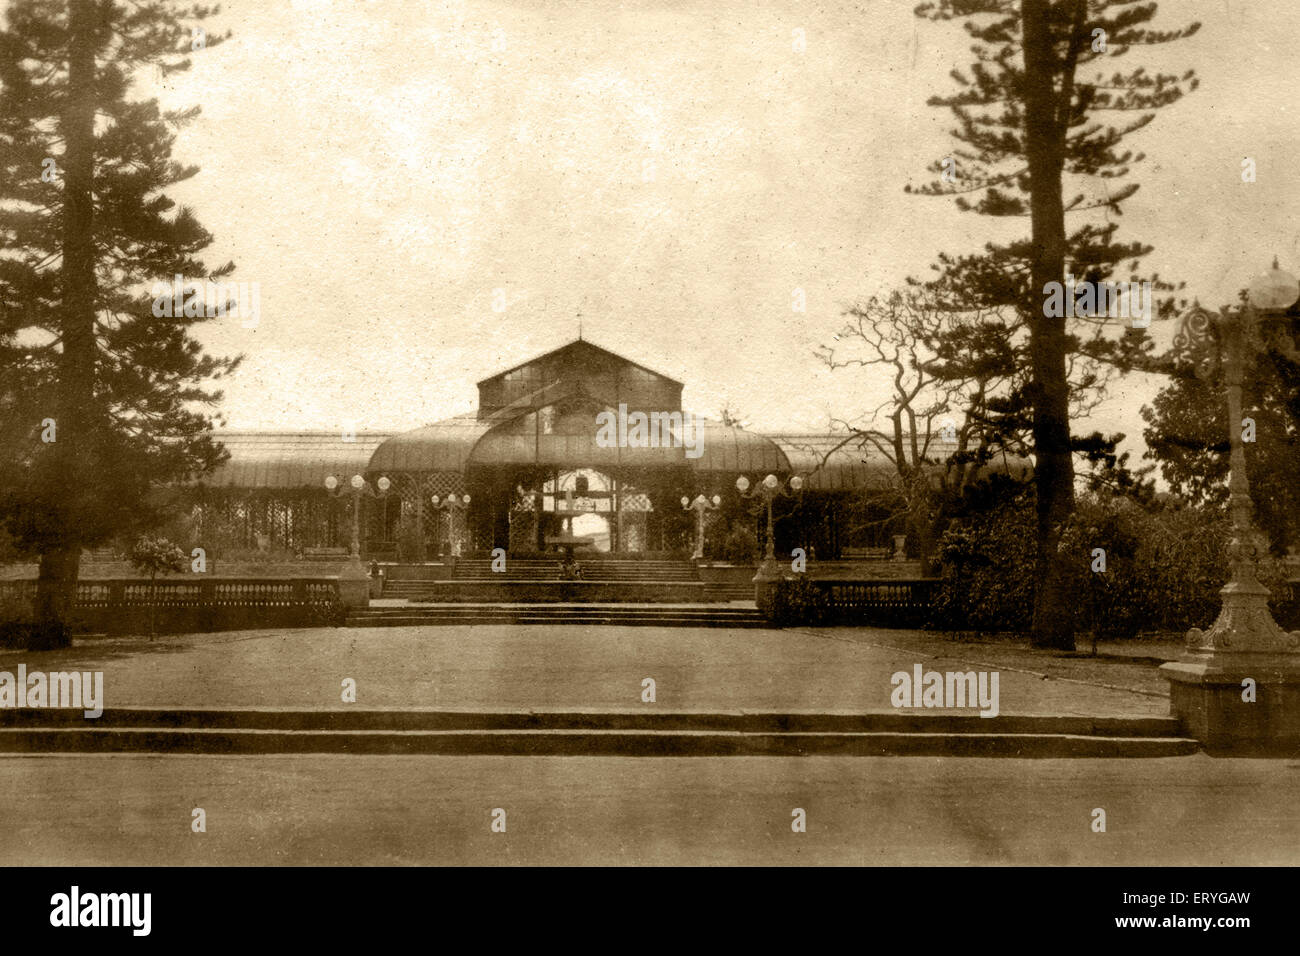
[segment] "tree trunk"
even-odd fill
[[[934,553],[940,530],[937,526],[937,515],[933,520],[927,515],[922,515],[916,522],[915,530],[921,577],[935,577],[936,565]]]
[[[70,646],[71,642],[71,621],[76,596],[79,548],[49,549],[40,556],[36,598],[34,610],[36,625],[27,645],[32,650],[47,650]]]
[[[1056,84],[1060,66],[1047,17],[1048,0],[1022,0],[1022,30],[1026,76],[1025,109],[1026,149],[1030,179],[1033,258],[1029,299],[1025,305],[1030,333],[1037,511],[1036,558],[1032,638],[1034,645],[1074,650],[1074,627],[1062,558],[1056,550],[1065,523],[1074,509],[1074,479],[1070,437],[1065,318],[1048,316],[1044,307],[1046,284],[1063,282],[1067,247],[1062,187],[1068,102],[1062,107]]]
[[[906,522],[908,541],[914,545],[920,566],[921,577],[931,577],[933,562],[933,552],[936,538],[932,515],[935,511],[926,500],[913,502],[907,513]]]
[[[61,295],[62,299],[62,350],[60,354],[56,438],[52,451],[57,479],[66,493],[58,516],[59,540],[41,555],[37,602],[38,640],[49,646],[66,646],[70,641],[70,616],[75,599],[81,541],[78,501],[94,478],[88,459],[95,387],[96,344],[95,335],[96,305],[95,253],[93,239],[94,125],[95,107],[95,7],[91,0],[69,0],[68,95],[60,121],[64,139]]]

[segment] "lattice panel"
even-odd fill
[[[463,474],[451,472],[434,472],[422,476],[427,500],[435,493],[444,498],[449,494],[463,495],[466,491],[464,478]]]
[[[295,499],[291,496],[259,494],[243,496],[224,496],[197,506],[196,531],[204,546],[218,552],[227,549],[269,550],[276,549],[292,549],[295,543],[294,524]]]
[[[647,550],[647,541],[646,516],[645,512],[624,513],[621,529],[621,547],[622,551],[635,552]]]
[[[445,510],[433,506],[431,498],[435,494],[444,499],[450,494],[463,495],[466,489],[463,475],[451,472],[399,473],[389,476],[393,483],[393,494],[399,495],[401,504],[396,526],[383,530],[383,535],[394,540],[401,536],[402,529],[415,521],[418,514],[421,519],[421,531],[428,556],[440,554],[449,540],[448,515]]]

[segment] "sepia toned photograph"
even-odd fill
[[[1297,105],[1300,9],[1286,0],[592,0],[0,0],[0,866],[75,869],[30,922],[147,937],[160,901],[75,872],[88,867],[1290,867],[1300,862],[1300,260]],[[1251,897],[1229,878],[1096,891],[1090,917],[1119,935],[1153,926],[1227,932],[1251,927]]]

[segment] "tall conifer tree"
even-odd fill
[[[1028,236],[1009,243],[988,243],[981,254],[940,256],[931,289],[947,297],[952,309],[1003,309],[1003,328],[991,328],[985,316],[964,347],[987,342],[989,355],[1007,354],[1015,365],[1002,370],[1008,380],[1019,374],[1023,384],[999,409],[1007,432],[1029,431],[1034,452],[1037,511],[1036,576],[1033,635],[1036,645],[1074,648],[1073,600],[1066,592],[1065,557],[1059,553],[1060,536],[1074,508],[1074,452],[1099,450],[1071,435],[1072,400],[1095,387],[1107,370],[1140,366],[1151,345],[1141,333],[1115,335],[1113,320],[1050,314],[1048,285],[1075,275],[1081,287],[1110,281],[1123,262],[1134,272],[1151,247],[1116,237],[1122,204],[1138,190],[1137,183],[1123,181],[1142,156],[1124,148],[1123,141],[1196,86],[1195,74],[1150,73],[1142,65],[1104,75],[1099,68],[1113,60],[1121,65],[1134,49],[1178,41],[1198,31],[1199,23],[1164,31],[1150,27],[1158,4],[1144,0],[932,0],[916,7],[918,17],[935,21],[959,21],[973,40],[970,69],[951,71],[959,90],[930,98],[930,105],[948,109],[958,122],[951,134],[960,147],[930,167],[940,178],[915,192],[956,197],[960,209],[988,216],[1028,218]],[[983,358],[952,349],[931,371],[960,380]],[[1102,210],[1106,220],[1090,219],[1069,230],[1067,215]],[[1123,123],[1111,126],[1106,114],[1130,115]],[[1150,275],[1154,288],[1171,288]]]
[[[155,287],[180,275],[196,283],[230,274],[233,264],[209,270],[198,257],[213,239],[186,208],[177,208],[165,191],[199,171],[172,158],[176,130],[198,110],[162,111],[157,100],[133,95],[133,81],[144,71],[164,75],[189,68],[192,54],[222,42],[198,26],[218,8],[151,0],[13,0],[0,33],[0,281],[0,399],[11,413],[0,432],[0,516],[20,550],[39,559],[36,646],[66,644],[81,551],[151,524],[150,490],[195,476],[218,464],[223,452],[211,435],[212,407],[221,396],[211,384],[237,366],[238,359],[209,357],[192,335],[192,326],[205,317],[155,309]]]

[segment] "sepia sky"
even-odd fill
[[[821,430],[833,417],[861,417],[886,395],[887,382],[867,371],[829,372],[812,354],[836,332],[847,304],[926,273],[938,250],[960,252],[1028,230],[1027,222],[958,214],[949,200],[905,196],[903,185],[927,181],[926,165],[951,153],[947,113],[924,105],[928,95],[951,88],[948,71],[969,61],[960,29],[915,19],[912,0],[811,3],[794,0],[427,2],[420,0],[227,0],[209,30],[231,29],[233,39],[198,56],[190,73],[141,86],[173,106],[200,104],[204,114],[181,134],[177,155],[203,171],[174,192],[217,237],[209,262],[236,261],[236,279],[261,284],[261,318],[255,330],[227,318],[201,333],[212,350],[247,354],[223,405],[231,428],[402,429],[473,409],[476,380],[575,338],[580,312],[586,337],[684,382],[686,407],[713,416],[727,402],[759,430]],[[1153,68],[1197,69],[1203,85],[1131,142],[1148,156],[1134,171],[1143,188],[1125,207],[1124,236],[1152,242],[1151,269],[1187,285],[1207,306],[1224,304],[1275,255],[1300,272],[1300,192],[1295,178],[1300,11],[1293,0],[1165,0],[1161,24],[1204,23],[1198,37],[1138,55]],[[1121,381],[1090,426],[1141,434],[1137,409],[1154,393],[1151,381]],[[1256,159],[1258,183],[1241,182],[1241,160]],[[807,295],[806,314],[791,310],[796,287]],[[795,29],[807,36],[804,53],[792,49]]]

